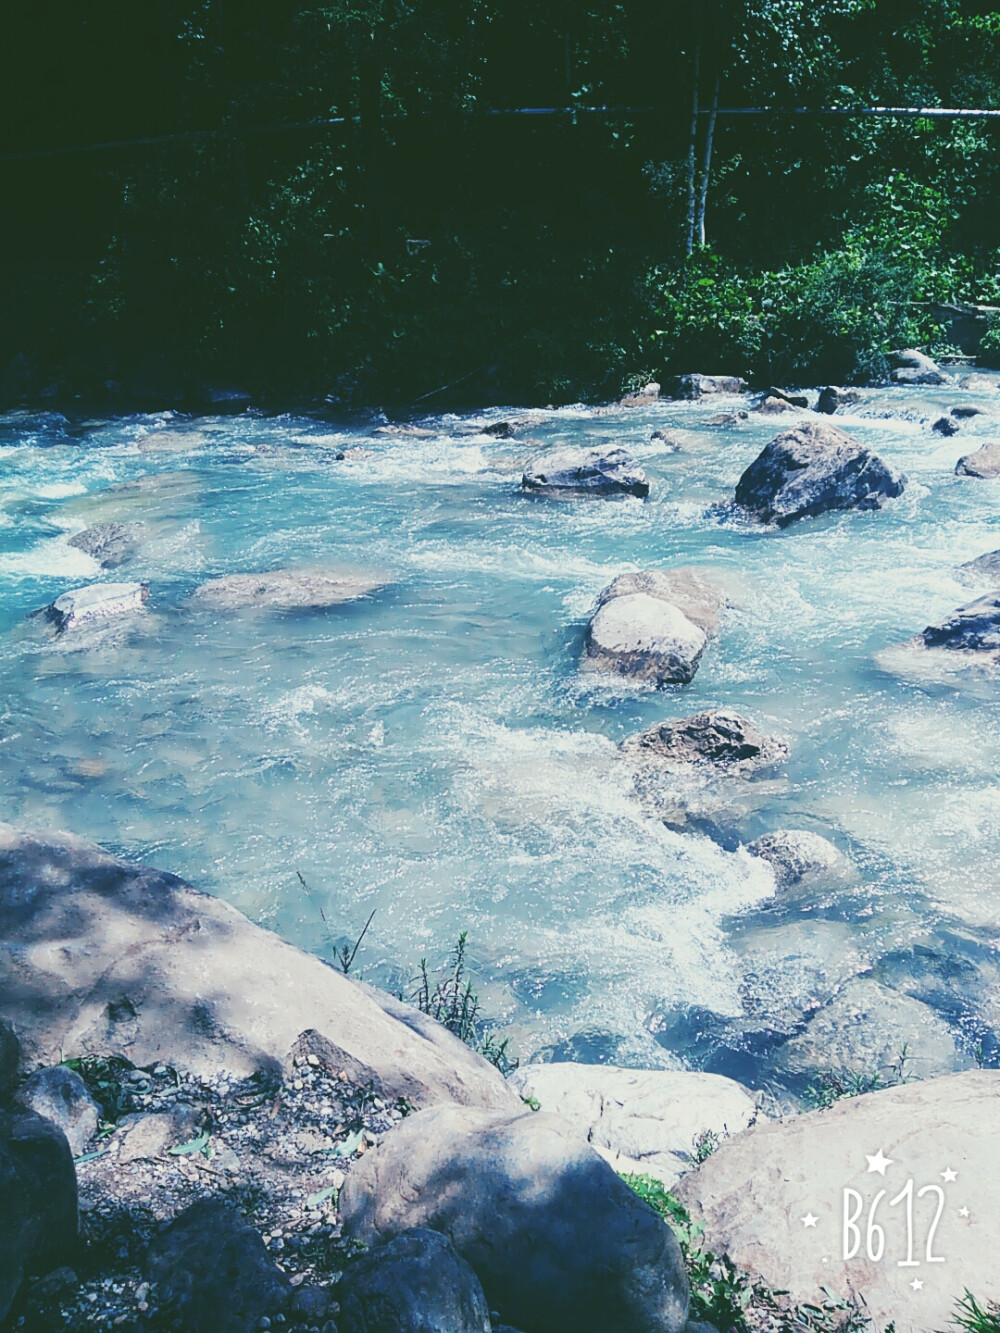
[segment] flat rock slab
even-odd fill
[[[720,1139],[744,1130],[759,1117],[754,1096],[738,1082],[718,1075],[687,1071],[633,1070],[607,1065],[560,1063],[531,1063],[515,1072],[511,1080],[522,1095],[536,1098],[544,1111],[555,1113],[582,1136],[620,1173],[649,1174],[670,1186],[695,1163],[698,1144],[706,1134]]]
[[[115,568],[136,557],[146,527],[140,522],[107,522],[90,527],[70,538],[68,545],[83,551],[99,562],[103,568]]]
[[[695,675],[707,642],[707,634],[675,605],[649,593],[639,592],[615,597],[599,606],[586,629],[583,669],[609,673],[660,686],[689,683]]]
[[[981,1303],[1000,1300],[1000,1216],[995,1205],[1000,1193],[1000,1072],[972,1071],[913,1083],[838,1102],[832,1108],[757,1127],[726,1142],[676,1188],[681,1199],[705,1224],[705,1244],[800,1302],[823,1302],[825,1287],[840,1296],[863,1295],[877,1330],[893,1322],[897,1333],[934,1333],[951,1326],[956,1301],[969,1289]],[[913,1266],[908,1266],[907,1185],[913,1181]],[[936,1229],[932,1229],[941,1198],[944,1202]]]
[[[557,450],[534,457],[526,464],[522,477],[522,487],[526,492],[557,497],[614,497],[628,494],[642,499],[649,494],[649,482],[645,472],[631,453],[623,447]]]
[[[384,585],[384,581],[371,575],[285,569],[264,572],[226,575],[201,585],[192,594],[192,603],[199,607],[224,611],[251,609],[274,611],[317,610],[336,606],[363,598]]]
[[[957,475],[983,479],[990,479],[1000,476],[1000,442],[993,441],[986,444],[973,453],[962,457],[958,462],[955,470]]]
[[[63,632],[85,623],[132,615],[142,612],[149,597],[149,588],[147,584],[134,582],[95,584],[63,594],[54,601],[48,609],[48,616],[56,625],[58,631]]]
[[[886,499],[901,495],[906,481],[876,455],[827,422],[806,422],[776,436],[742,475],[735,491],[736,503],[760,519],[783,527],[796,520],[836,510],[881,508]]]
[[[29,834],[0,823],[0,1010],[15,1024],[28,1063],[54,1064],[66,1055],[122,1054],[140,1067],[162,1062],[206,1077],[225,1070],[235,1077],[283,1067],[301,1033],[308,1032],[318,1054],[361,1084],[371,1079],[388,1098],[406,1097],[417,1106],[443,1101],[507,1108],[521,1103],[496,1070],[432,1019],[378,991],[358,983],[252,923],[226,903],[198,891],[172,875],[128,863],[70,834]]]

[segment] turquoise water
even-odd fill
[[[950,389],[873,391],[840,423],[909,475],[907,493],[880,512],[814,519],[780,532],[751,525],[721,508],[744,467],[789,418],[755,417],[724,428],[707,424],[721,403],[542,411],[510,441],[476,434],[477,425],[516,413],[423,419],[431,437],[386,437],[308,417],[250,415],[204,419],[149,415],[91,422],[12,413],[0,419],[0,647],[6,688],[0,747],[5,819],[23,826],[64,828],[184,877],[310,950],[329,955],[329,936],[353,938],[376,909],[356,964],[368,980],[406,989],[421,957],[441,965],[459,931],[467,929],[480,997],[523,1058],[539,1053],[667,1066],[715,1059],[693,1029],[764,1013],[785,1030],[847,977],[906,945],[960,936],[970,949],[994,950],[1000,925],[999,699],[995,679],[904,680],[883,669],[876,655],[976,595],[954,575],[959,563],[1000,546],[1000,484],[954,477],[954,463],[996,428],[996,417],[978,418],[951,440],[932,435],[927,421],[951,403],[984,397]],[[718,841],[663,826],[639,802],[615,744],[637,728],[720,704],[741,709],[793,747],[780,781],[765,788],[737,831]],[[585,620],[598,591],[623,569],[711,565],[734,603],[691,686],[658,692],[577,674]],[[306,615],[208,614],[187,608],[189,593],[208,577],[290,563],[377,572],[385,589],[354,605]],[[534,501],[519,494],[520,466],[537,443],[625,442],[650,473],[650,499],[570,504]],[[815,898],[775,904],[770,872],[738,843],[780,826],[815,829],[850,855],[857,877]],[[128,629],[56,637],[28,614],[74,586],[124,578],[149,580],[149,610]],[[67,542],[76,531],[112,519],[144,519],[148,539],[134,563],[108,572]],[[649,437],[656,427],[685,431],[685,451],[673,454]],[[738,1059],[734,1072],[766,1082],[767,1054]],[[969,1047],[985,1013],[949,1015]],[[156,473],[160,484],[114,489]]]

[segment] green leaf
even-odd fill
[[[170,1155],[179,1156],[185,1156],[200,1152],[207,1146],[211,1134],[206,1130],[196,1138],[184,1143],[171,1148],[167,1151]]]
[[[337,1187],[331,1185],[320,1190],[314,1193],[305,1200],[307,1208],[315,1208],[319,1206],[334,1195],[337,1191]]]
[[[331,1151],[331,1155],[339,1157],[348,1157],[353,1155],[360,1146],[363,1138],[363,1131],[359,1130],[349,1135],[340,1143],[335,1146]]]
[[[74,1164],[78,1166],[89,1162],[106,1155],[110,1150],[105,1148],[90,1152],[74,1159]]]

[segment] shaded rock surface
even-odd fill
[[[420,1226],[446,1234],[478,1275],[491,1307],[506,1321],[530,1333],[607,1333],[679,1333],[687,1318],[688,1290],[681,1253],[671,1231],[582,1139],[572,1134],[556,1116],[529,1112],[514,1116],[441,1106],[406,1119],[353,1169],[340,1198],[346,1233],[370,1245]]]
[[[18,1029],[27,1060],[48,1065],[65,1053],[120,1053],[143,1067],[161,1061],[208,1076],[223,1070],[235,1077],[280,1068],[304,1031],[334,1067],[392,1097],[406,1097],[416,1105],[448,1100],[505,1108],[519,1101],[494,1068],[433,1020],[348,977],[254,925],[223,901],[195,890],[174,876],[128,863],[70,834],[28,834],[0,824],[0,1005]]]
[[[972,580],[986,582],[1000,586],[1000,549],[983,555],[962,564],[959,569],[962,574],[969,576]]]
[[[808,409],[809,405],[808,397],[804,394],[793,394],[779,387],[771,386],[767,392],[766,398],[787,402],[790,406],[803,409]]]
[[[688,400],[695,400],[703,397],[724,394],[740,394],[748,388],[747,382],[740,377],[721,375],[708,375],[693,373],[675,377],[667,383],[667,391],[670,397]]]
[[[49,618],[55,623],[58,631],[63,632],[84,623],[131,615],[142,612],[149,597],[149,589],[147,584],[134,582],[95,584],[63,594],[54,601],[48,609]]]
[[[951,377],[942,371],[930,357],[916,349],[906,349],[892,355],[894,366],[889,377],[894,384],[915,386],[924,385],[943,385],[951,382]]]
[[[260,1318],[286,1314],[293,1291],[287,1277],[273,1262],[259,1234],[243,1220],[234,1208],[218,1200],[203,1200],[192,1205],[154,1237],[146,1256],[145,1273],[147,1280],[157,1284],[158,1304],[192,1333],[251,1333],[260,1327]]]
[[[559,449],[534,457],[526,464],[522,478],[522,486],[526,491],[549,495],[612,496],[618,494],[630,494],[642,499],[649,494],[649,481],[643,469],[629,451],[620,447],[586,449]]]
[[[689,683],[695,675],[707,641],[707,635],[675,605],[649,593],[637,592],[616,596],[599,606],[588,625],[585,638],[584,668],[650,682],[658,686]]]
[[[797,405],[792,403],[787,397],[768,394],[753,410],[757,413],[765,415],[778,415],[798,410]]]
[[[285,611],[321,609],[335,606],[367,596],[380,587],[383,581],[372,575],[300,569],[279,569],[265,572],[226,575],[201,585],[192,593],[192,601],[196,606],[223,611],[250,609]]]
[[[26,1274],[47,1271],[73,1259],[78,1232],[76,1179],[69,1145],[63,1132],[48,1120],[29,1111],[0,1111],[0,1308],[0,1324],[4,1320]]]
[[[736,488],[735,502],[761,519],[784,526],[795,520],[837,509],[879,509],[886,499],[901,495],[906,481],[870,451],[833,426],[817,422],[805,422],[775,437],[743,474]]]
[[[994,1259],[1000,1245],[1000,1216],[990,1202],[1000,1194],[1000,1157],[994,1149],[1000,1132],[1000,1072],[974,1071],[883,1090],[780,1122],[761,1125],[727,1142],[676,1187],[680,1198],[705,1225],[705,1245],[789,1294],[792,1301],[822,1303],[828,1290],[843,1298],[862,1293],[876,1329],[893,1322],[898,1333],[932,1333],[950,1326],[955,1300],[968,1288],[982,1301],[1000,1301],[1000,1272]],[[888,1206],[910,1178],[914,1181],[914,1256],[920,1267],[900,1267],[907,1257],[906,1206]],[[860,1197],[860,1248],[851,1260],[844,1260],[844,1206],[854,1213],[859,1200],[844,1195],[849,1188]],[[884,1249],[878,1262],[867,1257],[866,1227],[876,1194],[886,1191],[873,1221],[884,1228]],[[933,1192],[917,1197],[927,1185],[943,1191],[944,1205],[934,1237],[929,1236],[940,1196]],[[869,1169],[869,1156],[881,1154],[890,1160],[884,1174]],[[946,1262],[926,1263],[928,1238],[932,1253]],[[804,1226],[805,1217],[816,1217],[815,1226]],[[856,1237],[848,1230],[848,1252]],[[924,1285],[913,1289],[914,1276]]]
[[[21,1053],[19,1041],[10,1023],[5,1018],[0,1018],[0,1104],[4,1103],[14,1090],[18,1083]]]
[[[44,1117],[64,1131],[74,1157],[80,1156],[97,1130],[99,1121],[99,1109],[79,1074],[63,1065],[36,1070],[18,1090],[14,1101],[20,1106]]]
[[[721,1138],[741,1131],[755,1121],[758,1113],[753,1095],[739,1083],[717,1075],[683,1071],[633,1070],[607,1065],[560,1063],[532,1063],[517,1070],[511,1079],[522,1095],[536,1097],[544,1111],[556,1114],[591,1144],[619,1172],[651,1175],[671,1186],[695,1161],[698,1141],[707,1133]]]
[[[624,573],[618,576],[599,594],[597,603],[598,609],[617,597],[644,594],[675,606],[709,637],[715,636],[721,627],[721,613],[726,603],[725,595],[717,583],[696,568],[681,567],[673,570],[650,570]]]
[[[489,1311],[479,1278],[445,1235],[425,1228],[413,1228],[362,1255],[345,1271],[339,1290],[343,1324],[352,1333],[491,1333]]]
[[[792,887],[807,879],[844,871],[848,868],[846,859],[832,843],[815,833],[801,830],[779,830],[762,836],[747,845],[747,849],[752,855],[768,861],[774,872],[776,884],[780,888]]]
[[[958,610],[945,620],[936,625],[928,626],[919,637],[927,647],[938,647],[959,652],[983,654],[995,654],[1000,652],[1000,594],[992,594],[981,598]]]
[[[720,709],[706,711],[687,718],[658,724],[625,740],[620,748],[629,756],[667,766],[709,765],[735,776],[748,777],[759,770],[773,767],[788,757],[789,749],[783,741],[763,735],[749,719],[735,712]]]
[[[69,539],[69,545],[83,551],[94,558],[105,568],[115,568],[136,557],[144,531],[144,525],[138,522],[108,522],[88,528]]]
[[[860,395],[857,391],[833,386],[826,386],[820,391],[815,410],[819,413],[829,415],[836,413],[840,408],[857,403],[860,399]]]
[[[974,452],[959,459],[955,469],[957,475],[983,479],[989,479],[1000,476],[1000,442],[989,442]]]
[[[931,429],[934,433],[947,437],[957,434],[960,428],[959,422],[950,415],[946,415],[939,418],[933,422]]]

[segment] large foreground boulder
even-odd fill
[[[560,1062],[523,1065],[511,1078],[522,1095],[536,1098],[544,1111],[556,1114],[591,1144],[619,1173],[648,1174],[671,1186],[696,1160],[700,1146],[742,1131],[757,1120],[758,1112],[753,1095],[739,1083],[719,1075],[684,1071],[622,1069],[611,1065],[592,1065]]]
[[[95,584],[63,594],[54,601],[48,609],[48,616],[55,624],[58,632],[64,632],[85,623],[95,622],[132,615],[142,612],[149,597],[149,587],[144,582]]]
[[[749,387],[744,379],[734,376],[691,373],[674,377],[667,382],[667,394],[675,399],[696,400],[707,396],[741,394]]]
[[[0,1111],[0,1320],[2,1324],[26,1274],[45,1272],[74,1258],[78,1229],[76,1178],[70,1148],[63,1132],[49,1121],[30,1111],[12,1112]]]
[[[342,1070],[359,1085],[371,1081],[388,1097],[405,1097],[417,1106],[443,1101],[507,1108],[520,1102],[495,1069],[432,1019],[378,991],[358,983],[252,923],[232,907],[168,874],[126,862],[70,834],[27,834],[0,823],[0,1010],[14,1020],[28,1063],[51,1064],[70,1054],[121,1054],[143,1067],[160,1061],[206,1077],[223,1070],[235,1077],[282,1068],[302,1032],[330,1068]]]
[[[952,380],[930,357],[916,349],[906,349],[892,354],[894,366],[890,374],[890,379],[894,384],[914,386],[931,386],[948,384]]]
[[[196,607],[221,611],[254,610],[277,611],[318,610],[340,605],[369,595],[381,586],[384,581],[373,575],[357,574],[345,572],[302,569],[278,569],[257,573],[229,574],[200,585],[192,595],[192,602]]]
[[[974,452],[959,459],[955,469],[957,475],[983,479],[990,479],[1000,476],[1000,442],[993,441],[986,444]]]
[[[490,1304],[506,1322],[531,1333],[608,1333],[679,1333],[687,1319],[688,1289],[683,1261],[674,1235],[658,1216],[629,1189],[601,1157],[554,1116],[541,1112],[513,1116],[442,1106],[406,1119],[352,1170],[340,1198],[346,1234],[372,1245],[418,1226],[442,1232],[477,1273]]]
[[[786,742],[762,734],[752,721],[734,711],[715,709],[677,720],[657,724],[622,741],[621,751],[632,758],[671,768],[684,768],[690,766],[710,766],[731,776],[750,777],[759,770],[772,768],[787,759],[789,751]]]
[[[906,480],[887,466],[880,458],[838,429],[823,422],[805,422],[776,436],[743,474],[735,490],[735,502],[762,520],[783,527],[797,519],[843,509],[879,509],[887,498],[902,495]]]
[[[1000,1301],[1000,1216],[994,1202],[1000,1195],[1000,1072],[976,1071],[910,1084],[839,1102],[829,1109],[757,1127],[726,1142],[677,1186],[677,1194],[705,1225],[705,1246],[764,1279],[770,1287],[788,1291],[792,1301],[822,1304],[828,1291],[845,1299],[856,1292],[864,1297],[875,1329],[893,1324],[898,1333],[935,1333],[950,1326],[957,1300],[969,1289],[981,1302]]]
[[[604,497],[628,494],[641,498],[649,495],[649,482],[645,472],[630,452],[620,447],[584,449],[558,449],[535,457],[526,464],[522,478],[522,487],[526,492],[557,497]]]
[[[260,1235],[230,1205],[218,1200],[203,1199],[191,1205],[155,1236],[146,1254],[145,1275],[149,1282],[157,1284],[157,1303],[178,1325],[191,1333],[252,1333],[268,1324],[260,1322],[278,1315],[283,1320],[291,1300],[292,1288],[288,1278],[273,1262]]]
[[[389,1242],[362,1255],[349,1266],[340,1282],[339,1293],[343,1322],[352,1333],[491,1333],[489,1311],[479,1278],[446,1236],[423,1227],[402,1232]]]

